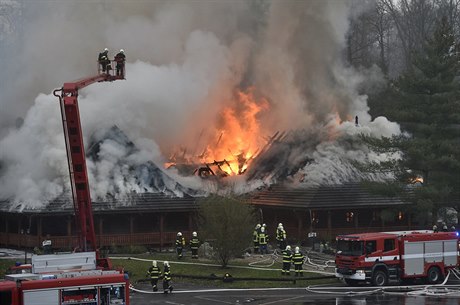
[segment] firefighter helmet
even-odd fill
[[[284,224],[280,223],[279,222],[278,227],[282,227],[283,225]]]
[[[286,250],[291,250],[291,246],[289,245],[287,245],[286,248]]]
[[[168,261],[164,261],[164,266],[168,266],[169,268],[169,262]]]
[[[157,267],[157,261],[155,260],[152,261],[152,266]]]
[[[178,231],[177,236],[182,236],[182,234],[183,233],[179,232]]]
[[[120,53],[124,53],[124,49],[120,49]]]
[[[197,237],[197,232],[193,232],[192,235],[193,237]]]
[[[261,227],[260,231],[263,233],[265,232],[265,227]]]
[[[109,51],[107,47],[106,49],[105,47],[104,52],[108,52]]]
[[[299,253],[300,252],[300,248],[298,247],[299,246],[295,247],[295,253]]]
[[[258,224],[256,225],[256,229],[258,229],[262,227],[260,226],[262,225]]]

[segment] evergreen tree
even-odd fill
[[[404,136],[391,139],[376,140],[366,139],[368,143],[375,147],[402,151],[403,157],[397,164],[384,164],[393,170],[402,186],[411,181],[422,180],[422,187],[414,188],[414,200],[420,216],[430,208],[434,222],[440,206],[453,207],[460,213],[460,100],[459,55],[452,28],[444,16],[438,21],[432,38],[427,41],[423,49],[413,56],[412,67],[395,82],[390,95],[397,100],[391,103],[391,107],[384,110],[387,117],[391,120],[399,122],[405,132]]]

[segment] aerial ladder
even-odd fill
[[[84,145],[78,103],[78,90],[97,82],[109,82],[125,79],[124,60],[116,63],[122,68],[114,70],[109,62],[106,71],[103,72],[99,63],[98,74],[71,82],[64,83],[62,88],[53,91],[53,95],[59,98],[67,156],[70,178],[73,203],[75,214],[76,223],[79,239],[78,250],[83,252],[92,251],[96,252],[97,267],[107,269],[111,269],[112,267],[109,259],[101,257],[97,244],[94,226],[93,214],[87,170]],[[115,62],[116,58],[111,62]]]

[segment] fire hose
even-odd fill
[[[457,297],[460,296],[460,285],[446,285],[451,275],[460,280],[460,271],[453,269],[448,272],[446,277],[442,283],[434,285],[424,285],[402,286],[389,286],[373,288],[365,287],[332,286],[326,285],[317,285],[309,286],[305,289],[309,292],[320,294],[327,294],[343,296],[358,295],[368,295],[380,293],[396,295],[417,296],[453,296]]]

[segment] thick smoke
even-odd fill
[[[357,88],[362,82],[359,74],[343,65],[341,56],[349,15],[347,1],[112,1],[37,1],[24,1],[19,19],[22,40],[13,46],[18,50],[9,54],[8,76],[1,75],[8,89],[0,94],[0,129],[0,197],[38,207],[43,201],[58,196],[68,185],[68,172],[58,102],[50,92],[64,82],[95,74],[97,53],[106,46],[112,55],[123,47],[127,55],[126,80],[92,85],[80,91],[79,100],[85,145],[114,126],[118,126],[138,149],[130,151],[113,141],[104,141],[97,159],[88,159],[89,177],[93,196],[103,197],[109,192],[147,191],[125,176],[127,167],[135,167],[152,160],[160,168],[175,145],[192,147],[200,131],[213,129],[223,108],[231,103],[235,90],[252,86],[270,102],[270,108],[259,116],[264,137],[279,131],[305,129],[317,130],[332,124],[338,138],[349,137],[352,127],[335,122],[351,120],[358,114],[362,128],[372,133],[379,131],[388,135],[399,132],[397,127],[382,119],[371,122],[365,96],[357,95]],[[322,173],[318,183],[344,182],[346,178],[330,181],[328,177],[347,169],[347,161],[355,159],[377,159],[383,157],[340,145],[340,140],[320,139],[310,150],[315,161],[299,171],[314,176],[311,171]],[[196,177],[184,177],[168,172],[180,183],[192,188],[205,189],[210,187]],[[23,126],[14,126],[18,117],[24,117]],[[289,157],[301,157],[302,151],[298,150]],[[331,155],[338,159],[331,167]],[[245,187],[234,187],[245,192]]]

